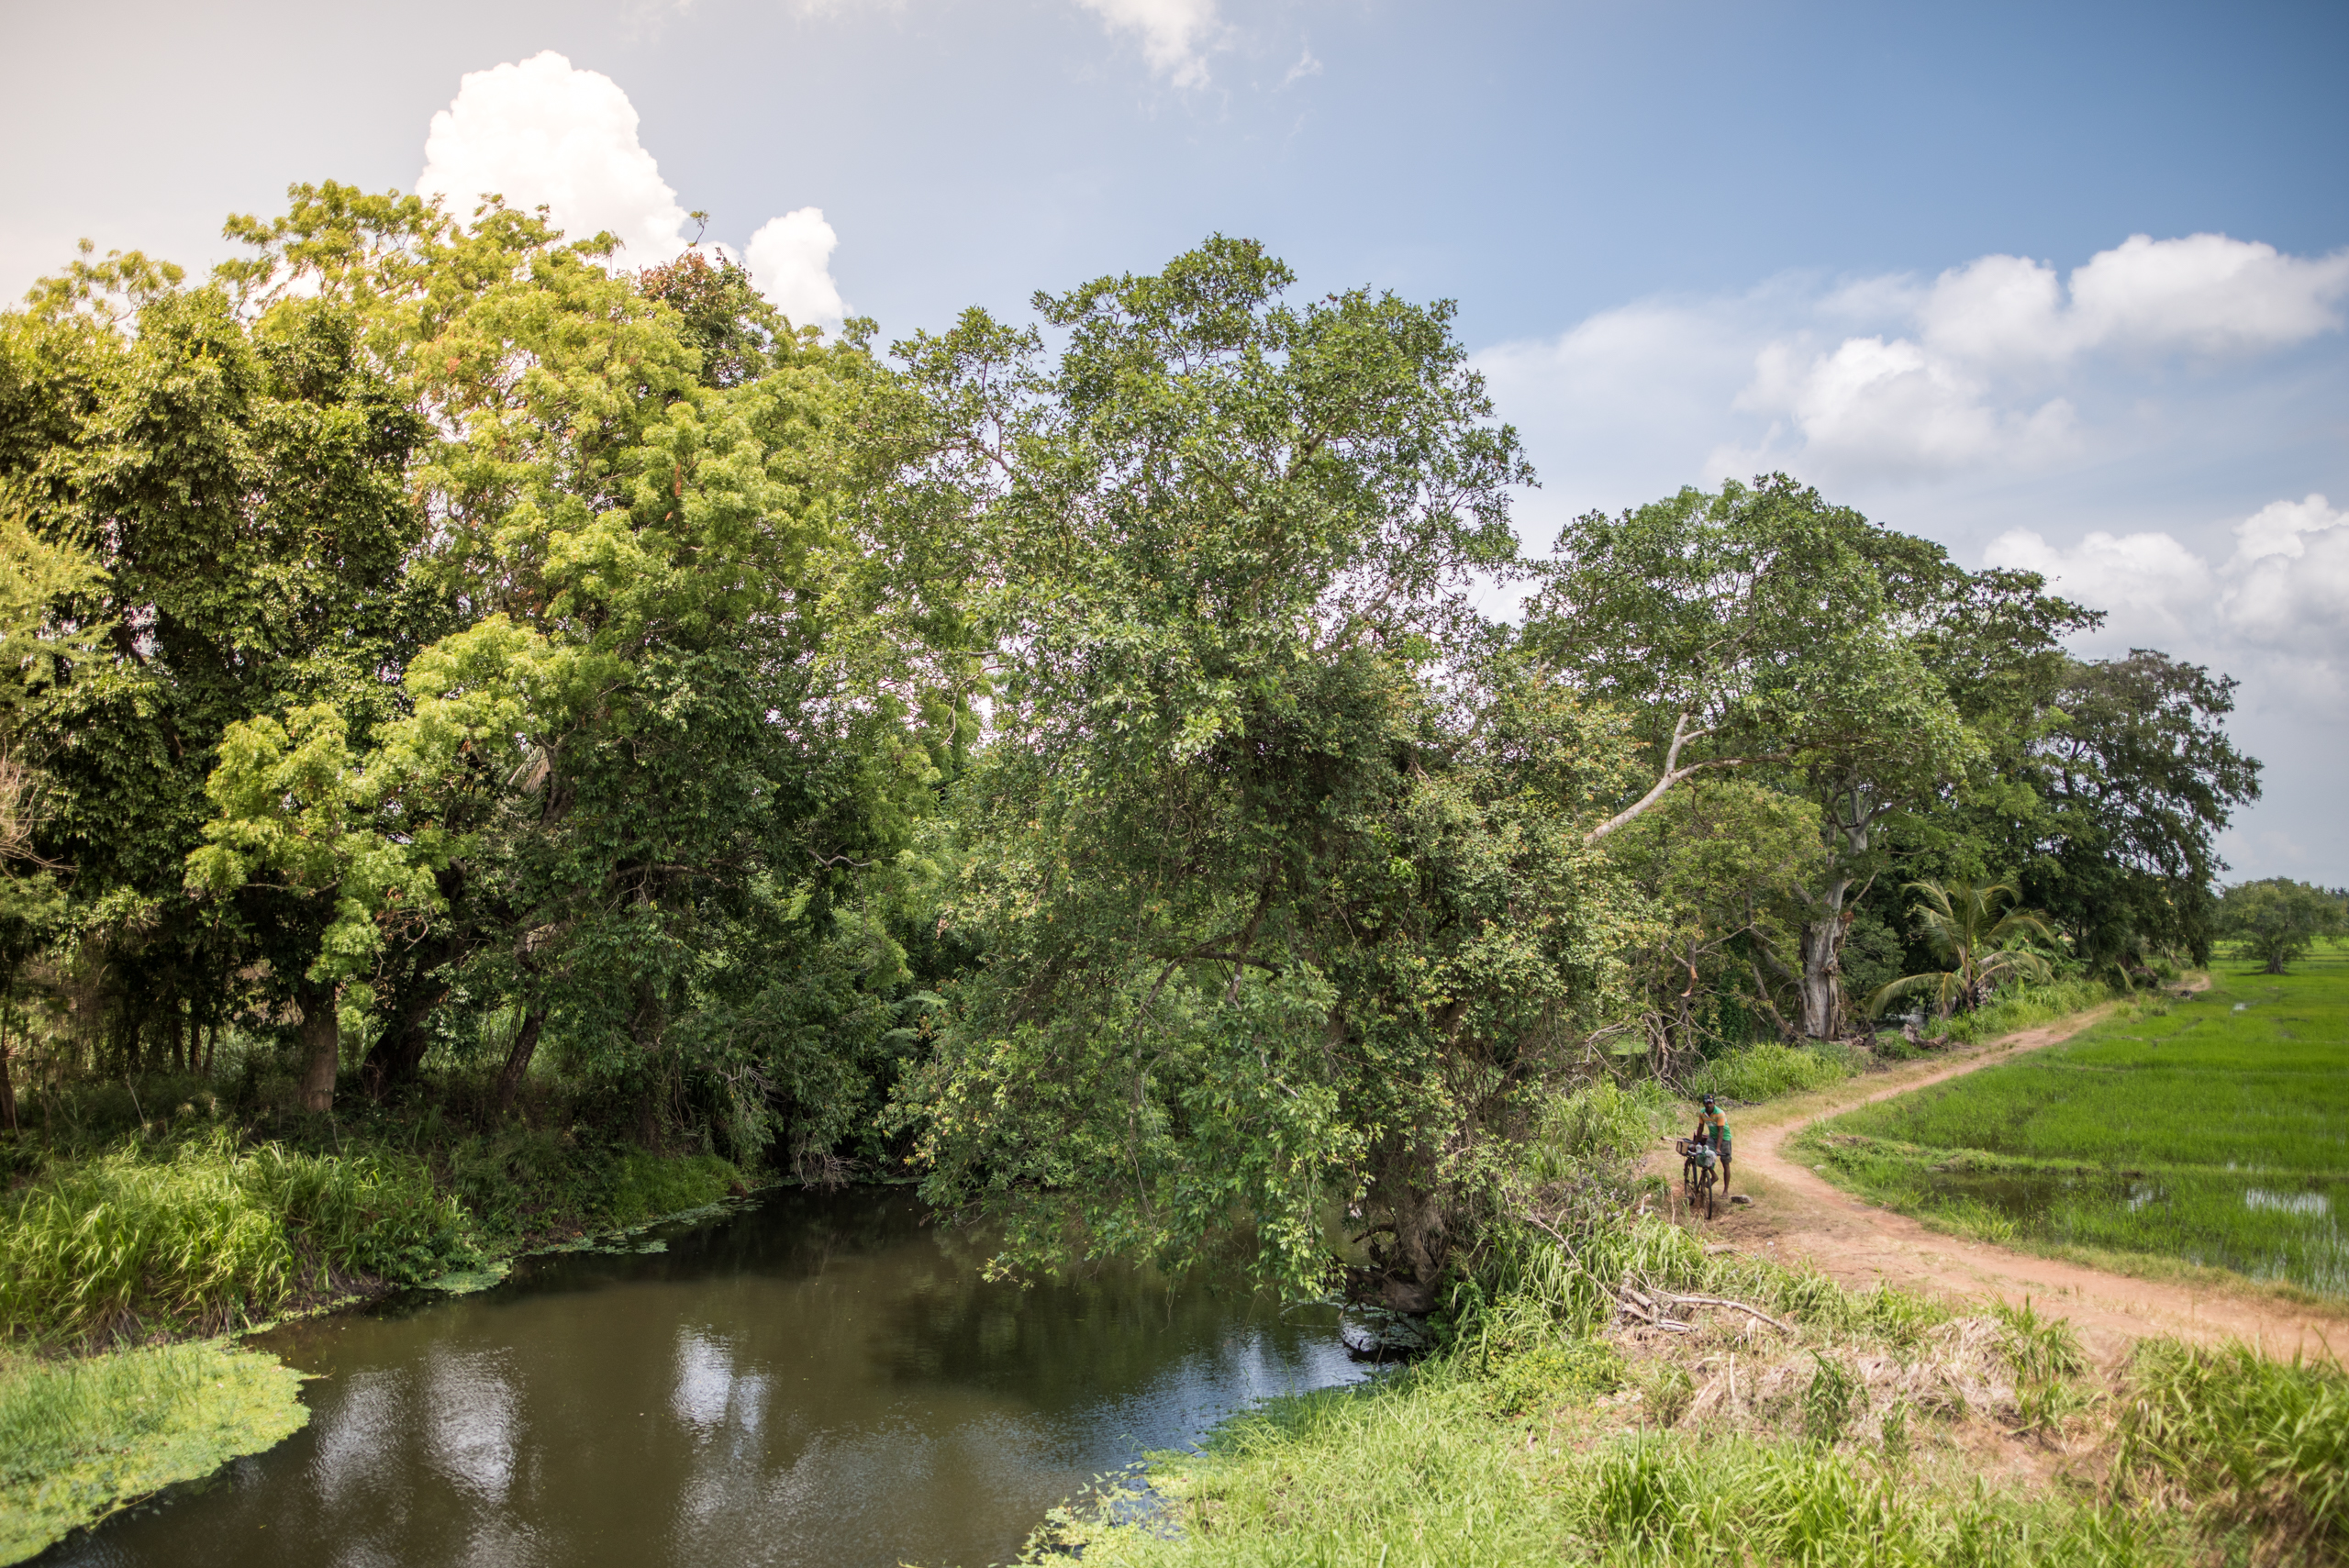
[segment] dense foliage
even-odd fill
[[[2120,973],[2208,949],[2216,834],[2257,780],[2222,732],[2232,683],[2153,652],[2083,664],[2060,641],[2096,619],[2022,573],[1975,572],[1779,474],[1574,523],[1548,562],[1520,558],[1508,502],[1532,476],[1453,333],[1450,309],[1361,290],[1294,304],[1288,270],[1252,242],[1217,238],[1163,269],[1037,296],[1035,327],[978,313],[879,354],[863,322],[831,340],[782,320],[729,260],[695,251],[630,273],[607,235],[573,239],[494,201],[472,215],[327,183],[228,228],[248,253],[199,281],[138,254],[80,257],[0,327],[0,1120],[46,1201],[181,1184],[153,1155],[60,1144],[78,1084],[207,1082],[235,1135],[464,1120],[397,1181],[466,1193],[495,1147],[512,1182],[530,1180],[502,1128],[833,1178],[909,1169],[936,1201],[996,1220],[1003,1270],[1230,1251],[1293,1294],[1330,1284],[1423,1311],[1476,1248],[1562,1089],[1613,1071],[1679,1079],[1755,1040],[1810,1052],[1861,1026],[1849,999],[1936,965],[1903,887],[2011,884],[2034,909],[1957,965],[1962,1006],[2018,977]],[[274,1203],[245,1175],[218,1176],[219,1210]],[[1512,583],[1533,589],[1520,625],[1481,609]],[[283,1235],[256,1270],[299,1263]]]

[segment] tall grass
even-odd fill
[[[1946,1309],[1921,1297],[1881,1287],[1850,1292],[1813,1267],[1787,1265],[1741,1253],[1708,1251],[1702,1233],[1648,1215],[1624,1223],[1598,1226],[1577,1236],[1571,1252],[1531,1231],[1518,1231],[1495,1261],[1462,1347],[1485,1365],[1558,1338],[1586,1335],[1610,1321],[1616,1312],[1616,1293],[1623,1284],[1734,1298],[1781,1316],[1793,1316],[1831,1332],[1865,1335],[1906,1347],[1951,1317]]]
[[[1883,1464],[1800,1440],[1624,1435],[1579,1451],[1553,1449],[1520,1421],[1504,1425],[1459,1362],[1417,1370],[1381,1386],[1286,1399],[1222,1429],[1198,1455],[1162,1456],[1150,1477],[1162,1511],[1121,1525],[1063,1515],[1027,1560],[1041,1563],[1074,1547],[1095,1568],[1267,1568],[1278,1564],[1408,1568],[1464,1562],[1503,1568],[1571,1562],[1621,1563],[1910,1563],[2124,1565],[2164,1560],[2165,1522],[2052,1497],[2035,1499]]]
[[[1765,1040],[1710,1059],[1684,1078],[1682,1087],[1692,1096],[1710,1093],[1731,1101],[1751,1103],[1827,1087],[1850,1076],[1851,1068],[1845,1061],[1813,1049]]]
[[[58,1337],[90,1341],[137,1332],[216,1330],[272,1315],[300,1294],[324,1292],[353,1277],[415,1283],[475,1259],[460,1207],[436,1191],[422,1162],[386,1155],[315,1156],[290,1152],[273,1143],[241,1151],[225,1131],[184,1142],[161,1159],[132,1143],[98,1157],[57,1166],[9,1199],[0,1214],[0,1328],[10,1337]]]
[[[267,1448],[304,1425],[308,1413],[297,1397],[300,1376],[273,1357],[209,1344],[189,1344],[62,1361],[0,1354],[0,1563],[29,1558],[70,1531],[161,1486],[206,1475],[228,1459]]]
[[[1645,1151],[1675,1118],[1678,1108],[1662,1086],[1647,1080],[1627,1088],[1608,1078],[1598,1078],[1555,1097],[1545,1106],[1525,1153],[1525,1173],[1536,1183],[1564,1179],[1595,1162],[1606,1165],[1630,1160]]]
[[[2113,999],[2113,990],[2103,982],[2076,979],[2006,991],[1987,1006],[1954,1017],[1935,1030],[1932,1038],[1943,1043],[1972,1043],[2063,1018]]]
[[[2167,1479],[2226,1522],[2241,1524],[2315,1561],[2339,1562],[2349,1555],[2349,1375],[2332,1364],[2273,1362],[2243,1343],[2212,1350],[2159,1339],[2140,1342],[2129,1372],[2132,1397],[2124,1417],[2121,1469]]]

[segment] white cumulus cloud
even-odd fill
[[[685,246],[687,215],[639,139],[639,116],[619,84],[597,72],[576,69],[562,55],[548,50],[528,60],[463,75],[451,106],[433,116],[426,145],[426,165],[415,186],[418,195],[445,196],[462,213],[484,195],[495,194],[521,207],[550,206],[555,221],[575,239],[608,229],[619,238],[636,265],[669,261]]]
[[[2233,550],[2221,560],[2199,552],[2167,532],[2090,532],[2071,546],[2054,545],[2036,530],[2013,529],[1991,542],[1986,563],[2042,572],[2066,595],[2109,613],[2105,627],[2078,642],[2083,654],[2110,656],[2132,647],[2152,647],[2236,677],[2242,684],[2229,729],[2243,750],[2266,762],[2262,798],[2220,840],[2237,875],[2285,875],[2338,883],[2349,845],[2339,807],[2338,782],[2349,762],[2343,727],[2349,727],[2349,514],[2316,493],[2297,500],[2277,500],[2232,525]]]
[[[829,260],[838,238],[819,209],[811,206],[767,221],[751,238],[742,258],[760,291],[794,323],[836,322],[843,318],[847,309],[829,270]]]
[[[625,91],[612,79],[551,51],[462,76],[456,99],[432,117],[417,193],[447,197],[453,210],[468,214],[484,195],[496,194],[517,207],[547,206],[554,222],[574,239],[609,230],[622,242],[621,265],[640,266],[670,261],[692,244],[689,216],[639,138],[640,118]],[[759,230],[746,250],[747,261],[763,294],[796,322],[835,322],[847,313],[828,267],[837,238],[819,210],[809,206],[772,220]]]
[[[2083,450],[2075,403],[2059,390],[2089,357],[2170,352],[2213,356],[2284,349],[2343,326],[2339,304],[2349,292],[2349,250],[2317,259],[2288,256],[2267,245],[2210,233],[2160,240],[2141,234],[2096,255],[2065,279],[2052,265],[2022,257],[1990,254],[1945,272],[1925,288],[1896,277],[1847,285],[1823,306],[1821,316],[1875,310],[1896,317],[1894,332],[1845,336],[1831,349],[1805,330],[1769,344],[1738,405],[1773,421],[1763,443],[1720,453],[1720,463],[1745,466],[1798,454],[1837,472],[1915,477],[1991,464],[2032,469]]]
[[[1206,56],[1225,32],[1214,0],[1077,0],[1084,8],[1100,17],[1108,28],[1138,34],[1146,61],[1153,71],[1166,76],[1176,88],[1203,88],[1209,79]]]
[[[2057,396],[2025,409],[2000,406],[1978,373],[1964,362],[1903,338],[1847,338],[1830,352],[1813,353],[1787,340],[1771,343],[1756,357],[1753,379],[1739,395],[1738,407],[1775,417],[1771,439],[1750,453],[1731,449],[1715,453],[1711,467],[1727,472],[1763,466],[1776,458],[1771,450],[1791,427],[1809,460],[1845,473],[1901,475],[1947,471],[1995,461],[2034,463],[2067,454],[2075,445],[2076,415],[2070,401]]]
[[[2058,548],[2035,530],[2012,529],[1991,541],[1985,563],[2040,572],[2061,592],[2110,617],[2099,640],[2111,646],[2153,645],[2261,675],[2266,694],[2311,705],[2313,709],[2340,716],[2349,687],[2349,513],[2334,508],[2321,494],[2278,501],[2233,525],[2236,550],[2223,561],[2212,561],[2164,532],[2090,532],[2075,546]]]

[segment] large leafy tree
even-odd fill
[[[1574,1057],[1612,982],[1621,925],[1588,830],[1625,777],[1614,723],[1527,675],[1468,605],[1475,577],[1513,569],[1505,495],[1527,473],[1448,328],[1448,312],[1361,291],[1292,306],[1289,271],[1252,242],[1217,239],[1152,276],[1107,278],[1036,302],[1063,352],[974,311],[953,332],[907,349],[934,410],[936,443],[908,489],[960,497],[997,679],[991,734],[955,795],[962,873],[946,917],[979,951],[930,1060],[903,1090],[932,1198],[997,1222],[1005,1268],[1124,1253],[1176,1261],[1231,1240],[1266,1279],[1294,1292],[1325,1286],[1331,1204],[1349,1207],[1370,1244],[1354,1283],[1399,1308],[1428,1309],[1533,1093]]]
[[[183,891],[181,862],[208,811],[203,784],[226,734],[248,718],[294,702],[333,702],[363,729],[396,706],[384,676],[454,620],[444,597],[406,571],[428,522],[405,481],[427,425],[362,354],[355,320],[329,302],[305,298],[253,317],[223,287],[177,288],[177,273],[133,256],[83,261],[39,291],[6,336],[17,366],[6,412],[10,489],[39,539],[91,553],[101,573],[49,602],[63,624],[109,628],[106,642],[72,658],[27,719],[27,733],[47,754],[52,787],[39,836],[46,855],[72,870],[70,884],[85,960],[110,973],[111,1031],[132,1063],[143,1031],[184,1062],[190,1025],[218,1022],[234,972],[262,965],[300,1000],[315,1029],[332,1019],[331,997],[299,981],[321,927],[317,912],[282,888],[255,886],[229,903],[201,908]]]
[[[2026,895],[2073,937],[2079,956],[2100,970],[2143,962],[2148,951],[2174,948],[2198,962],[2208,962],[2215,911],[2212,887],[2224,866],[2214,843],[2236,806],[2258,798],[2260,763],[2238,751],[2223,728],[2232,706],[2233,680],[2150,650],[2132,650],[2124,660],[2068,662],[2054,700],[2058,714],[2016,764],[2013,774],[2033,791],[2032,808],[2014,817],[2001,851],[2022,870]]]
[[[306,1102],[323,1109],[354,1045],[377,1093],[413,1080],[428,1050],[497,1021],[509,1093],[544,1039],[572,1075],[632,1095],[645,1137],[688,1117],[720,1124],[743,1153],[776,1136],[827,1149],[877,1095],[918,962],[905,952],[925,872],[899,856],[968,726],[953,688],[967,662],[907,652],[928,618],[899,607],[921,596],[860,498],[870,462],[845,435],[891,424],[891,384],[856,343],[791,332],[734,267],[690,256],[636,276],[613,269],[607,235],[573,241],[493,200],[466,220],[426,202],[331,184],[296,187],[285,214],[229,224],[252,250],[198,286],[140,256],[85,258],[0,326],[0,484],[43,548],[86,547],[99,571],[31,594],[70,652],[23,722],[52,765],[39,852],[70,870],[72,931],[127,1054],[195,1016],[299,1020]]]
[[[334,910],[310,973],[380,1006],[379,976],[404,970],[431,988],[385,1017],[369,1067],[382,1084],[411,1077],[429,1040],[423,1024],[456,970],[473,964],[522,1008],[508,1089],[551,1018],[573,1064],[629,1087],[650,1138],[682,1103],[691,1069],[722,1067],[728,1118],[754,1145],[772,1084],[753,1040],[694,1021],[701,988],[755,998],[829,947],[834,904],[903,825],[935,775],[930,751],[907,728],[907,694],[869,680],[873,663],[842,651],[865,620],[841,562],[863,559],[832,430],[871,379],[863,354],[788,337],[736,272],[682,262],[638,281],[604,267],[608,238],[574,244],[493,206],[464,228],[420,203],[326,188],[252,239],[259,253],[239,277],[250,296],[292,297],[298,284],[352,303],[377,352],[444,434],[410,479],[437,526],[414,571],[463,603],[471,619],[407,663],[400,717],[363,735],[326,704],[243,726],[210,784],[217,815],[190,868],[194,884],[221,892],[282,875]]]
[[[2339,898],[2316,886],[2280,877],[2249,882],[2228,888],[2219,902],[2217,926],[2219,934],[2239,941],[2247,954],[2259,960],[2266,973],[2284,974],[2289,964],[2306,956],[2319,939],[2341,931],[2349,916]]]
[[[1626,710],[1653,761],[1646,787],[1620,814],[1627,821],[1689,778],[1731,770],[1804,797],[1817,809],[1826,855],[1802,895],[1806,907],[1790,953],[1757,928],[1749,934],[1760,962],[1792,992],[1797,1029],[1812,1039],[1835,1035],[1846,1020],[1840,960],[1856,896],[1886,871],[1901,830],[1964,789],[1997,786],[1992,758],[2034,733],[2063,662],[2057,639],[2095,617],[2044,593],[2030,573],[1962,572],[1938,545],[1884,528],[1779,474],[1709,494],[1693,490],[1614,517],[1589,513],[1564,528],[1527,614],[1525,643],[1576,691]]]
[[[1779,990],[1763,966],[1765,955],[1797,951],[1810,891],[1820,882],[1830,854],[1821,839],[1819,808],[1802,797],[1730,773],[1700,773],[1658,799],[1644,815],[1606,839],[1610,861],[1647,903],[1649,912],[1629,953],[1642,1046],[1656,1076],[1669,1080],[1713,1049],[1748,1040],[1760,1027],[1792,1032],[1777,1004]]]

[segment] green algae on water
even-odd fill
[[[206,1477],[231,1460],[270,1448],[306,1424],[309,1411],[297,1396],[302,1375],[268,1354],[202,1342],[56,1361],[20,1356],[0,1359],[0,1563],[23,1562],[82,1526],[91,1525],[168,1486]]]

